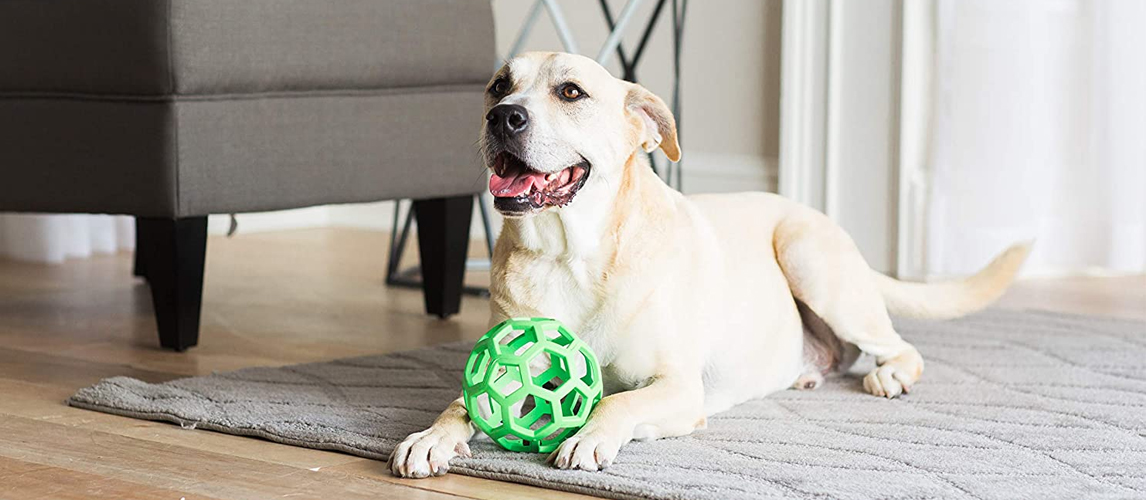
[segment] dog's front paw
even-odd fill
[[[390,457],[390,469],[395,476],[410,478],[424,478],[431,475],[438,476],[446,474],[449,468],[449,460],[456,456],[469,457],[471,453],[467,443],[463,440],[459,440],[447,433],[430,427],[430,429],[412,434],[396,447]]]
[[[864,377],[863,382],[865,390],[873,395],[888,398],[895,398],[902,394],[909,393],[914,379],[906,373],[889,363],[879,366]]]
[[[557,467],[561,469],[579,469],[587,471],[597,471],[605,468],[614,460],[622,444],[621,440],[607,433],[599,431],[582,431],[564,441],[550,456],[550,461]]]

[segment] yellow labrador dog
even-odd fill
[[[685,196],[669,188],[649,167],[643,153],[659,148],[673,161],[681,157],[673,117],[662,100],[640,86],[615,78],[589,58],[561,53],[530,53],[506,63],[488,85],[481,149],[492,175],[489,187],[506,222],[493,256],[490,326],[510,317],[557,317],[586,340],[601,360],[607,395],[593,411],[587,424],[550,456],[555,467],[596,471],[608,465],[628,441],[685,435],[706,425],[706,417],[745,401],[791,387],[813,389],[829,371],[848,368],[860,351],[875,356],[878,366],[862,380],[867,393],[890,398],[909,391],[924,370],[922,355],[895,332],[888,313],[923,318],[951,318],[983,308],[1003,293],[1029,252],[1029,244],[1012,247],[970,279],[936,284],[903,283],[871,271],[848,235],[823,214],[776,195],[763,193]],[[475,431],[459,398],[427,430],[410,435],[392,454],[390,465],[395,476],[416,477],[445,474],[451,457],[470,454],[467,442]]]

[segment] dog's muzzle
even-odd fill
[[[557,172],[547,173],[537,171],[509,152],[502,152],[497,155],[491,168],[493,172],[490,179],[490,191],[495,199],[495,207],[506,216],[518,216],[541,210],[548,207],[568,205],[588,179],[591,168],[589,162],[585,160]]]

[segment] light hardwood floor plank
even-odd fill
[[[182,377],[180,374],[157,371],[137,369],[125,364],[100,362],[47,353],[0,347],[0,378],[5,378],[72,388],[91,384],[108,377],[127,376],[154,383],[158,383]]]
[[[447,499],[459,496],[362,478],[351,474],[314,471],[214,453],[19,417],[8,416],[0,420],[0,456],[42,465],[175,491],[185,495],[201,495],[220,498],[276,499],[285,497],[323,499],[335,497],[346,499],[406,498],[417,499]]]
[[[40,464],[0,456],[0,498],[18,498],[30,500],[89,500],[95,498],[104,498],[122,500],[154,500],[158,499],[185,500],[212,500],[212,497],[182,493],[173,490],[151,487],[142,484]]]
[[[1018,309],[1039,309],[1070,313],[1118,317],[1129,319],[1146,320],[1146,275],[1112,277],[1078,277],[1050,279],[1044,278],[1017,281],[1000,300],[997,306]]]

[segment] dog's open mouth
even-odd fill
[[[584,160],[559,172],[547,173],[536,171],[515,156],[507,152],[498,154],[492,166],[493,173],[490,179],[490,192],[495,198],[495,207],[504,213],[511,214],[519,214],[552,206],[564,206],[571,202],[577,192],[585,183],[589,175],[590,163]]]

